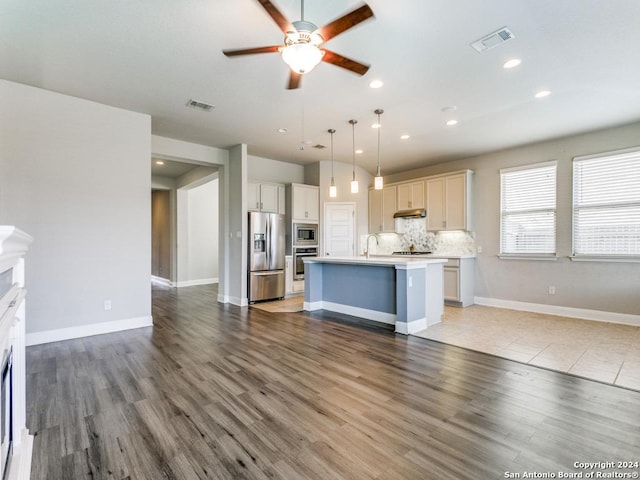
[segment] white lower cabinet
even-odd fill
[[[285,295],[296,295],[304,291],[304,280],[294,280],[294,267],[293,256],[289,255],[285,255]]]
[[[444,295],[445,303],[449,305],[465,307],[474,304],[474,258],[449,258],[444,266]]]
[[[293,293],[293,257],[290,255],[286,255],[285,258],[285,295]]]

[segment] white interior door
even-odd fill
[[[323,250],[322,254],[326,256],[351,256],[355,255],[355,203],[328,202],[324,204],[324,233]]]

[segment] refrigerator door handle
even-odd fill
[[[266,218],[266,230],[265,228],[266,236],[266,247],[265,249],[266,253],[266,257],[267,269],[272,269],[271,262],[270,253],[271,247],[272,249],[271,242],[270,232],[271,228],[271,218],[269,214]]]

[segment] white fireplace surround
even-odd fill
[[[24,288],[25,272],[24,256],[33,240],[31,236],[12,226],[0,226],[0,296],[0,354],[13,348],[13,371],[12,377],[13,403],[12,416],[13,424],[12,435],[13,439],[12,450],[8,464],[7,480],[29,479],[30,475],[33,440],[26,427],[26,378],[25,355],[25,296],[26,292]]]

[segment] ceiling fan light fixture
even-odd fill
[[[296,43],[284,47],[281,54],[283,60],[295,73],[304,74],[309,72],[318,65],[324,56],[324,52],[314,45],[307,43]]]

